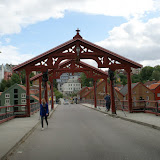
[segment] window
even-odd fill
[[[18,107],[14,107],[14,110],[15,112],[18,111]]]
[[[26,99],[21,99],[21,104],[26,104]]]
[[[14,105],[18,104],[18,100],[14,100]]]
[[[10,107],[7,107],[7,111],[10,111]]]
[[[16,94],[15,93],[14,98],[18,98],[18,94]]]
[[[22,93],[21,96],[21,98],[26,98],[26,93]]]
[[[5,96],[5,98],[10,98],[10,94],[8,93],[6,93]]]
[[[160,97],[160,93],[157,93],[157,97]]]
[[[5,104],[8,105],[10,104],[10,99],[5,99]]]
[[[149,96],[148,97],[147,95],[146,100],[149,100]]]
[[[18,93],[18,89],[14,89],[14,93]]]

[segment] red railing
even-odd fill
[[[13,119],[15,117],[14,112],[14,106],[0,106],[0,124],[9,120]]]
[[[0,106],[0,124],[7,121],[12,119],[16,117],[26,117],[27,115],[27,106],[25,105],[17,105],[13,106]],[[35,102],[37,103],[31,103],[31,115],[32,115],[40,109],[39,102]]]
[[[137,101],[132,101],[132,108],[133,112],[138,112],[151,113],[156,115],[160,115],[160,108],[158,104],[158,101],[149,101],[143,100],[139,100]],[[116,100],[115,99],[115,103],[116,109],[121,110],[128,111],[128,100],[122,100],[124,101]],[[105,100],[101,99],[99,100],[97,100],[97,106],[105,107]],[[88,100],[81,100],[80,103],[88,103],[94,105],[94,100],[92,99]]]

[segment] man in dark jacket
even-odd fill
[[[107,92],[107,94],[104,99],[106,100],[106,107],[107,113],[110,109],[110,107],[111,101],[110,96]]]

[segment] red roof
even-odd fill
[[[126,66],[126,63],[130,64],[131,67],[137,68],[141,68],[142,66],[142,65],[137,63],[122,56],[117,54],[116,53],[101,47],[95,44],[81,38],[81,36],[74,36],[74,38],[56,47],[41,54],[27,61],[24,61],[26,62],[20,64],[13,68],[13,71],[17,71],[23,69],[23,68],[28,66],[33,63],[38,62],[44,59],[45,57],[46,59],[48,55],[53,54],[57,51],[59,50],[63,50],[63,48],[73,45],[76,45],[77,43],[77,42],[81,45],[87,45],[91,47],[92,49],[97,51],[97,50],[103,55],[107,54],[110,57],[116,60],[119,60],[125,63]]]
[[[153,83],[155,84],[151,84],[148,88],[152,90],[156,89],[160,84],[160,83]]]
[[[22,85],[18,84],[20,87],[26,91],[26,87]],[[34,92],[30,90],[30,94],[34,94]]]
[[[39,101],[39,98],[37,96],[33,95],[30,96]]]
[[[156,83],[160,83],[160,79],[159,81]]]

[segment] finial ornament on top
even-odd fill
[[[82,38],[79,33],[80,31],[78,27],[76,31],[78,33],[72,38],[74,39],[78,38]]]

